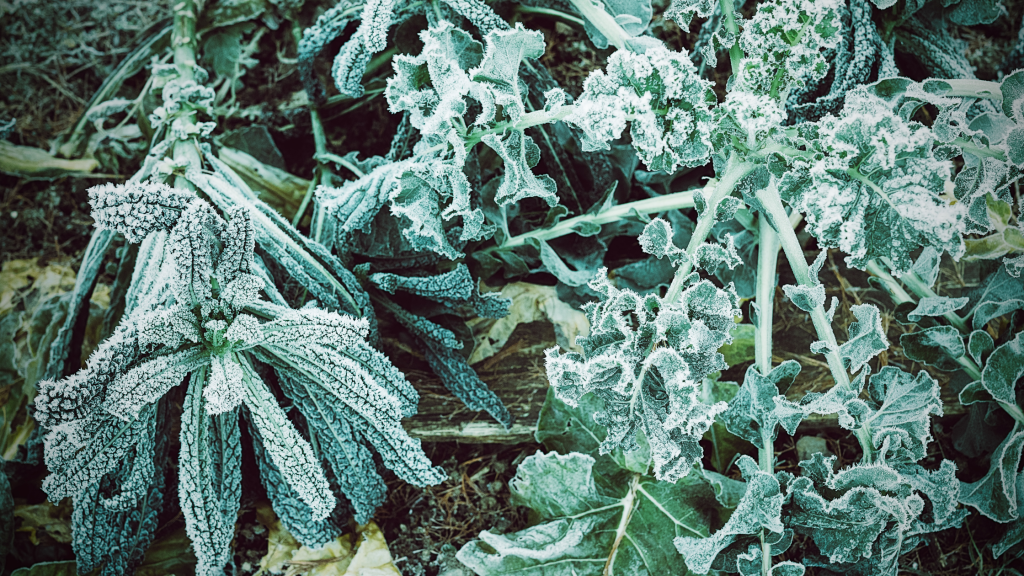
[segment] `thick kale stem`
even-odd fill
[[[730,195],[740,181],[755,168],[755,164],[741,160],[734,151],[728,161],[726,169],[719,182],[710,181],[706,187],[714,187],[703,213],[699,215],[697,224],[686,249],[687,258],[677,269],[674,277],[665,297],[666,303],[673,303],[681,295],[684,282],[691,271],[693,258],[697,250],[706,240],[716,222],[715,216],[719,203],[726,197]]]
[[[186,81],[194,80],[194,70],[196,63],[195,45],[196,25],[197,16],[193,0],[183,0],[175,5],[171,42],[173,53],[173,60],[180,78]],[[175,160],[185,162],[189,165],[198,168],[202,166],[199,150],[193,140],[180,140],[173,143],[172,155]],[[174,178],[174,187],[191,190],[195,189],[191,182],[181,174]],[[196,111],[190,111],[182,118],[188,127],[194,124]]]
[[[725,18],[724,26],[733,38],[734,42],[729,52],[732,73],[734,77],[740,73],[740,63],[743,57],[743,52],[738,43],[739,31],[738,25],[735,18],[735,9],[733,0],[720,0],[720,4],[722,12]]]
[[[759,190],[756,195],[765,211],[765,216],[778,233],[782,248],[799,285],[812,286],[816,284],[816,279],[812,277],[801,246],[794,231],[789,224],[789,218],[776,189],[771,187]],[[818,305],[809,313],[818,337],[827,344],[828,348],[825,354],[827,363],[836,385],[852,390],[851,380],[844,364],[838,353],[838,344],[830,322],[822,305]],[[863,460],[869,463],[873,460],[874,450],[869,427],[865,425],[857,428],[855,432],[863,452]]]
[[[776,283],[776,270],[780,245],[778,236],[763,216],[758,221],[759,240],[755,298],[758,309],[758,316],[755,337],[755,362],[762,375],[767,377],[771,370],[772,356],[773,299]],[[774,473],[774,442],[772,438],[773,431],[762,427],[761,434],[762,445],[758,447],[759,457],[759,465],[762,471],[770,474]],[[762,529],[760,535],[760,543],[762,551],[762,576],[769,576],[771,568],[771,546],[766,540],[766,532]]]
[[[939,81],[947,84],[951,86],[951,90],[941,95],[949,97],[957,97],[991,99],[998,102],[1002,102],[1003,96],[1001,90],[1001,84],[997,82],[986,81],[974,79],[944,79]]]
[[[561,221],[551,228],[539,229],[509,238],[499,246],[490,247],[484,251],[491,252],[510,249],[525,245],[529,239],[549,240],[561,237],[572,233],[583,223],[591,223],[600,225],[616,222],[632,213],[645,214],[656,213],[676,209],[694,208],[693,191],[683,191],[615,206],[597,214],[585,214]]]
[[[622,502],[623,511],[609,555],[602,571],[602,576],[611,576],[617,551],[624,537],[636,504],[635,500],[640,478],[640,473],[634,473],[631,479],[629,491]]]
[[[629,50],[628,42],[631,37],[618,23],[615,19],[593,0],[570,0],[573,6],[579,11],[581,15],[603,34],[612,45],[621,50]]]
[[[515,12],[518,14],[536,14],[548,16],[574,24],[581,27],[585,25],[585,21],[577,16],[558,10],[543,7],[529,6],[522,4],[515,4]]]
[[[929,297],[939,297],[915,272],[907,272],[901,276],[900,280],[915,294],[920,298]],[[964,319],[959,317],[955,312],[947,312],[942,316],[962,333],[967,334],[971,332]],[[873,269],[869,263],[868,270],[872,273],[877,275],[889,287],[890,281],[895,282],[895,279],[876,264]],[[891,268],[891,261],[883,257],[883,262]]]

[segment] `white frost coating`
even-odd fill
[[[585,352],[560,354],[556,347],[545,352],[548,377],[559,398],[571,406],[577,405],[582,396],[591,392],[605,400],[606,410],[595,415],[595,420],[608,428],[608,435],[600,447],[602,455],[618,448],[628,451],[636,448],[635,432],[642,429],[650,446],[656,476],[661,480],[674,481],[684,476],[702,454],[698,441],[713,423],[715,415],[727,409],[724,403],[706,405],[700,401],[697,384],[710,374],[727,367],[716,349],[729,340],[737,303],[735,293],[718,289],[708,281],[701,281],[684,290],[680,303],[667,303],[654,294],[643,296],[629,290],[618,290],[607,281],[605,270],[601,270],[589,286],[603,296],[602,300],[583,306],[591,325],[591,336],[577,338],[577,343]]]
[[[949,252],[955,259],[963,254],[968,205],[951,201],[945,194],[952,170],[950,161],[936,160],[931,151],[937,139],[929,128],[915,122],[906,122],[890,108],[888,103],[864,90],[858,89],[847,93],[845,107],[839,117],[827,116],[818,123],[818,139],[814,144],[814,158],[793,161],[793,169],[784,174],[779,182],[780,193],[787,202],[806,215],[808,229],[823,246],[840,248],[849,255],[847,262],[853,267],[864,268],[869,260],[884,257],[890,259],[897,276],[913,267],[912,253],[923,246]]]
[[[709,82],[701,78],[687,55],[659,47],[650,47],[643,55],[620,49],[610,57],[605,71],[593,71],[585,82],[583,93],[566,121],[579,126],[584,132],[583,144],[586,151],[608,149],[610,141],[619,137],[629,122],[634,147],[649,169],[673,172],[679,166],[698,166],[706,163],[711,151],[711,134],[714,122],[709,107],[716,101]]]
[[[231,353],[225,354],[216,354],[212,356],[209,380],[203,390],[207,414],[212,416],[232,410],[242,403],[244,391],[243,373],[242,368]]]
[[[737,84],[745,90],[763,93],[784,94],[794,83],[815,81],[825,76],[830,66],[822,53],[833,48],[841,39],[840,0],[774,0],[760,4],[753,18],[745,23],[738,42],[746,56],[741,63],[739,75],[734,79],[734,90]]]
[[[323,471],[308,442],[300,436],[277,403],[276,399],[252,370],[245,370],[244,401],[250,412],[268,453],[286,481],[310,508],[313,521],[325,519],[335,507],[336,501]]]
[[[92,187],[88,192],[92,215],[98,228],[110,229],[122,233],[129,242],[140,242],[153,232],[170,229],[184,211],[195,199],[194,194],[160,183],[149,181],[140,182],[131,181],[121,184],[104,184]]]

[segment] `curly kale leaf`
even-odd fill
[[[945,460],[936,472],[928,472],[915,463],[892,466],[885,462],[856,465],[833,473],[835,457],[817,453],[811,459],[800,463],[805,475],[789,479],[786,486],[787,518],[796,531],[810,536],[827,561],[821,564],[833,570],[849,573],[896,576],[899,556],[913,549],[926,534],[961,525],[967,511],[955,507],[959,489],[954,480],[955,465]],[[930,514],[923,514],[927,502],[931,504]]]
[[[389,79],[385,94],[392,112],[407,112],[410,124],[422,134],[411,159],[400,168],[388,165],[377,169],[390,174],[384,176],[393,215],[409,220],[402,233],[413,246],[455,259],[462,255],[447,239],[444,222],[460,215],[463,223],[460,242],[478,239],[493,234],[471,192],[470,183],[463,171],[471,149],[480,141],[495,151],[504,162],[504,173],[495,200],[502,207],[529,197],[538,197],[553,206],[557,201],[554,182],[548,175],[536,176],[532,170],[540,159],[539,148],[518,124],[526,113],[525,86],[519,76],[522,62],[540,57],[545,47],[542,36],[519,25],[512,29],[489,31],[483,45],[446,21],[419,34],[425,46],[418,56],[401,55],[395,58],[396,75]],[[467,117],[472,108],[480,112],[473,118]],[[365,225],[365,218],[355,223]],[[374,183],[370,192],[379,188]]]
[[[750,366],[746,373],[743,385],[730,403],[728,408],[720,417],[730,432],[760,447],[768,440],[774,440],[778,434],[778,426],[782,418],[775,402],[775,397],[780,397],[779,384],[787,389],[800,372],[800,364],[792,359],[777,366],[765,377],[754,365]]]
[[[891,110],[886,102],[862,89],[848,93],[845,106],[839,117],[826,116],[818,124],[818,139],[813,146],[814,158],[794,161],[793,168],[782,176],[779,186],[783,199],[806,216],[808,229],[823,246],[840,248],[849,255],[847,263],[863,269],[872,258],[887,258],[896,273],[906,272],[914,264],[911,255],[918,248],[930,246],[958,257],[964,252],[965,211],[961,203],[952,203],[943,196],[951,173],[951,163],[934,159],[932,152],[935,137],[930,129],[918,123],[905,121]]]
[[[710,82],[700,78],[688,55],[653,46],[642,55],[622,49],[611,56],[605,69],[592,72],[585,81],[584,90],[573,111],[565,120],[584,130],[583,147],[585,151],[609,149],[609,141],[618,138],[629,122],[633,146],[649,170],[673,172],[680,166],[701,166],[710,158],[713,121],[710,107],[715,101]]]
[[[605,411],[594,416],[599,423],[608,427],[608,436],[601,445],[601,453],[606,454],[619,447],[629,451],[637,448],[636,433],[642,429],[650,446],[658,479],[671,481],[686,475],[690,466],[703,455],[698,441],[713,423],[714,416],[726,408],[725,403],[703,404],[698,395],[703,378],[726,367],[717,349],[732,338],[728,335],[738,311],[734,292],[717,288],[708,281],[700,281],[684,290],[678,304],[665,302],[655,294],[641,296],[629,290],[618,290],[609,283],[603,270],[589,286],[602,296],[602,300],[585,304],[584,309],[591,323],[590,336],[576,338],[583,353],[559,354],[557,347],[546,351],[548,377],[560,399],[573,406],[586,394],[592,393],[605,400]]]
[[[774,0],[759,5],[756,14],[745,25],[738,42],[745,55],[735,82],[746,91],[775,96],[787,93],[793,85],[802,82],[814,82],[825,76],[830,67],[822,52],[835,48],[842,38],[840,4],[838,0]]]

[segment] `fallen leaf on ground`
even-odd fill
[[[583,313],[574,309],[568,304],[559,300],[554,287],[544,286],[521,282],[517,282],[505,286],[501,291],[501,295],[512,300],[508,315],[498,320],[480,318],[467,322],[473,329],[478,344],[468,360],[471,365],[493,356],[502,349],[515,329],[519,324],[546,320],[554,325],[557,341],[560,347],[577,352],[581,350],[575,345],[576,337],[589,335],[589,322]]]

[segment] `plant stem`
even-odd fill
[[[899,278],[910,290],[920,298],[931,297],[939,297],[915,272],[908,272]],[[971,332],[964,319],[960,317],[954,312],[948,312],[942,315],[947,320],[962,333],[967,334]],[[883,262],[892,269],[891,262],[886,258],[882,258]],[[881,267],[876,265],[876,269],[892,279]],[[870,272],[878,274],[868,266]]]
[[[915,299],[903,289],[897,280],[893,277],[880,265],[873,260],[868,263],[867,270],[882,281],[890,292],[896,304],[914,303]],[[980,380],[982,376],[982,371],[970,357],[965,354],[955,359],[967,374],[976,380]],[[954,313],[950,312],[943,316],[947,319],[951,316],[957,320],[963,328],[954,324],[963,334],[969,333],[964,322]],[[916,274],[911,273],[918,279],[914,285],[919,289],[924,288],[934,294]]]
[[[756,196],[764,208],[766,217],[778,233],[783,250],[799,285],[812,286],[816,284],[816,279],[812,277],[801,247],[795,233],[789,224],[789,217],[776,190],[772,187],[757,191]],[[837,385],[849,390],[853,390],[848,373],[838,352],[837,341],[830,322],[827,317],[823,305],[818,305],[811,311],[810,315],[818,337],[829,346],[825,354],[827,363],[833,378]],[[873,459],[874,451],[869,427],[865,425],[856,429],[855,433],[862,448],[864,461],[870,463]]]
[[[732,73],[734,77],[740,73],[740,63],[743,57],[743,53],[738,43],[739,29],[735,17],[734,0],[720,0],[720,5],[725,21],[724,25],[726,29],[734,39],[734,43],[730,49],[729,54]]]
[[[515,12],[522,14],[538,14],[548,16],[569,22],[581,27],[585,25],[585,21],[577,16],[561,11],[549,8],[530,6],[523,4],[515,4]]]
[[[616,222],[633,213],[644,214],[656,213],[676,209],[694,208],[693,191],[689,190],[655,197],[615,206],[597,214],[585,214],[561,221],[551,228],[535,230],[509,238],[499,246],[493,246],[484,251],[489,253],[500,250],[512,249],[527,244],[528,239],[549,240],[573,233],[580,224],[591,223],[600,225]],[[708,185],[713,185],[713,179]]]
[[[756,281],[755,301],[758,307],[758,319],[755,336],[755,362],[762,375],[767,377],[771,370],[772,356],[773,300],[776,283],[776,270],[780,245],[778,236],[763,216],[758,221],[759,242]],[[758,449],[760,470],[770,474],[774,473],[774,429],[761,428],[762,445]],[[762,576],[769,576],[771,568],[771,546],[766,540],[765,529],[760,531],[760,543],[762,551]]]
[[[610,44],[621,50],[629,50],[628,42],[631,37],[618,23],[612,16],[603,9],[593,0],[570,0],[573,6],[579,11],[581,15],[603,34]]]
[[[1001,90],[1001,84],[997,82],[986,81],[974,79],[944,79],[939,82],[943,82],[951,86],[951,90],[943,94],[943,96],[952,97],[966,97],[990,99],[1000,103],[1003,98]]]
[[[640,477],[640,473],[634,473],[631,479],[629,490],[622,502],[623,509],[619,524],[617,528],[615,538],[602,572],[602,576],[611,576],[614,563],[618,548],[625,534],[635,507],[635,499]]]
[[[173,52],[173,60],[180,78],[186,81],[194,81],[194,69],[196,64],[195,45],[195,33],[197,16],[193,0],[181,0],[175,7],[171,40],[171,44]],[[187,162],[187,164],[196,168],[201,168],[202,164],[198,148],[192,140],[179,140],[174,142],[172,149],[172,155],[175,160]],[[174,178],[174,187],[191,190],[195,189],[192,183],[181,174]],[[195,120],[195,111],[184,112],[182,117],[186,125],[193,125]]]
[[[753,170],[756,165],[739,159],[738,155],[734,151],[727,162],[727,167],[719,182],[709,181],[705,189],[714,185],[714,190],[708,199],[706,208],[703,213],[699,215],[697,224],[686,249],[687,258],[677,269],[674,277],[665,297],[666,303],[673,303],[682,293],[683,283],[689,274],[692,267],[692,260],[698,247],[705,242],[713,226],[716,222],[715,213],[720,202],[732,193],[739,181]]]

